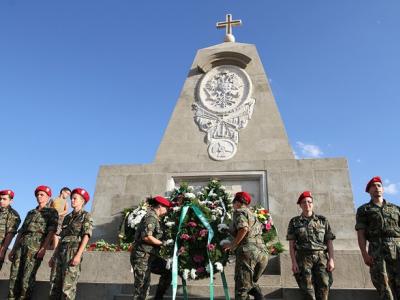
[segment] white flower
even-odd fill
[[[216,192],[215,194],[213,188],[208,194],[208,197],[213,197],[217,196]]]
[[[173,212],[174,210],[175,212],[180,210],[182,208],[180,206],[176,206],[172,208]]]
[[[169,270],[171,269],[172,261],[171,257],[170,259],[169,257],[166,262],[166,269]]]
[[[186,193],[183,195],[187,198],[192,199],[196,197],[195,194],[191,193]]]
[[[212,221],[214,221],[218,218],[214,215],[211,216]]]
[[[204,195],[200,190],[198,193],[197,191],[197,196],[199,197]]]
[[[222,246],[222,247],[227,244],[230,244],[231,243],[230,240],[226,239],[224,239],[220,241],[220,246]]]
[[[191,269],[190,273],[190,277],[193,279],[195,279],[197,277],[196,273],[196,269]]]
[[[215,265],[216,269],[221,272],[223,271],[223,266],[220,262],[216,262]]]
[[[225,186],[221,185],[220,189],[224,191],[226,188]]]
[[[188,191],[193,191],[194,189],[194,187],[192,186],[188,186]]]
[[[165,243],[165,245],[170,245],[174,243],[174,240],[172,239],[168,239]]]
[[[175,222],[171,221],[170,222],[166,222],[165,224],[167,227],[171,227],[175,225]]]
[[[183,279],[187,280],[189,275],[190,271],[189,269],[184,269],[183,274],[182,275]]]
[[[219,233],[220,232],[222,232],[224,230],[228,230],[229,228],[229,226],[223,223],[217,225]]]

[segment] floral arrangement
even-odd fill
[[[142,201],[137,207],[124,209],[122,213],[123,217],[120,227],[118,237],[120,243],[132,243],[134,240],[134,238],[137,227],[147,212],[149,206],[147,201]]]
[[[175,238],[177,237],[178,249],[178,274],[184,279],[200,279],[209,277],[210,268],[209,259],[212,264],[214,273],[222,271],[228,260],[229,255],[223,251],[222,245],[229,235],[228,228],[228,224],[231,220],[232,204],[232,198],[218,180],[211,180],[206,186],[195,192],[194,188],[184,184],[174,190],[170,196],[173,207],[170,213],[163,218],[163,223],[166,228],[164,237],[169,245],[162,248],[160,253],[167,261],[167,267],[171,267]],[[213,230],[214,236],[208,245],[208,231],[206,227],[192,209],[189,209],[187,214],[182,223],[181,230],[178,237],[177,235],[182,208],[186,205],[197,206]]]
[[[270,211],[262,207],[253,207],[253,211],[256,215],[258,220],[262,223],[262,236],[264,241],[267,246],[268,252],[272,255],[277,255],[284,251],[283,245],[279,242],[276,226],[275,228]]]
[[[131,246],[132,247],[131,243],[124,243],[116,244],[108,243],[102,239],[97,241],[86,246],[86,251],[98,251],[113,252],[126,251],[130,251],[132,250]]]

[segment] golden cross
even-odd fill
[[[226,29],[226,35],[231,35],[232,33],[232,27],[235,26],[239,26],[243,23],[242,22],[241,20],[232,20],[232,16],[231,14],[227,14],[226,17],[226,21],[222,22],[217,22],[216,25],[217,28],[220,29],[225,27]]]

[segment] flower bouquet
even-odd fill
[[[122,212],[123,218],[120,227],[118,235],[119,243],[132,243],[134,240],[135,233],[138,226],[142,219],[146,214],[149,206],[147,201],[142,201],[137,207],[131,208],[127,208]]]
[[[253,211],[257,217],[257,218],[262,224],[262,237],[264,241],[267,246],[268,252],[272,255],[278,255],[284,251],[283,245],[279,242],[277,230],[273,222],[272,217],[269,211],[262,207],[253,207]]]

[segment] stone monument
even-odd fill
[[[191,67],[153,163],[145,165],[100,166],[92,210],[96,223],[95,238],[104,238],[112,241],[116,241],[121,209],[135,205],[151,194],[163,194],[184,180],[192,185],[202,185],[211,178],[219,178],[232,192],[248,190],[256,201],[271,209],[282,239],[285,240],[286,227],[290,218],[298,212],[296,205],[297,196],[305,189],[314,191],[316,208],[329,218],[337,234],[336,249],[356,249],[354,226],[354,208],[347,164],[345,158],[295,160],[283,123],[255,45],[236,43],[232,34],[232,25],[240,25],[241,21],[233,20],[229,14],[226,21],[217,23],[217,27],[226,27],[225,43],[199,50]]]
[[[223,43],[199,50],[195,57],[153,163],[141,165],[123,165],[101,166],[98,175],[92,212],[96,225],[93,238],[116,242],[122,209],[136,205],[149,195],[164,194],[183,181],[195,186],[202,185],[211,178],[219,178],[232,192],[245,190],[251,193],[255,201],[270,209],[281,240],[285,244],[285,236],[289,219],[300,212],[296,204],[298,195],[305,190],[313,191],[316,212],[324,215],[328,218],[337,237],[334,243],[337,260],[337,267],[334,288],[340,290],[333,299],[345,299],[345,294],[355,300],[358,294],[352,289],[369,287],[368,275],[359,255],[354,228],[355,212],[347,162],[345,158],[317,159],[295,159],[280,115],[266,75],[255,46],[251,44],[237,43],[232,33],[232,26],[240,25],[241,21],[232,19],[231,15],[227,15],[226,21],[217,23],[217,28],[227,28]],[[275,260],[274,275],[264,280],[264,291],[268,296],[295,300],[296,285],[292,277],[290,260],[287,253]],[[364,299],[370,294],[362,292]],[[229,284],[233,286],[233,277]]]

